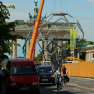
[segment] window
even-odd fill
[[[10,75],[32,75],[37,74],[36,69],[34,65],[23,65],[25,66],[21,65],[19,66],[11,66],[10,71]]]
[[[47,67],[43,67],[41,68],[37,68],[37,72],[38,70],[41,74],[42,72],[45,73],[49,72],[50,73],[51,72],[52,74],[52,69]]]

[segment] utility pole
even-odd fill
[[[74,24],[73,26],[73,63],[74,61]]]

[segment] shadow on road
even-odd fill
[[[74,88],[76,86],[72,86],[62,87],[63,88],[59,91],[61,92],[57,92],[57,88],[56,85],[48,84],[40,84],[41,87],[50,92],[49,94],[80,94],[80,93],[83,94],[83,92],[76,92],[72,93],[74,92],[72,90],[68,90],[69,88]],[[50,87],[51,87],[51,88],[50,89]],[[45,94],[46,94],[46,93],[45,92]],[[67,90],[66,90],[66,89],[67,89]]]
[[[40,86],[51,86],[49,87],[54,86],[56,86],[48,83],[46,83],[48,84],[44,83],[40,83]]]

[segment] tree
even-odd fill
[[[42,61],[42,52],[40,52],[37,56],[36,58],[35,56],[35,60],[38,61]]]
[[[23,39],[23,37],[19,35],[12,35],[13,32],[15,32],[15,26],[18,25],[18,21],[17,20],[13,22],[7,23],[6,24],[6,19],[11,19],[9,18],[10,14],[8,9],[11,8],[15,9],[15,6],[13,5],[6,7],[8,6],[4,5],[3,4],[0,0],[0,42],[1,40],[0,45],[3,49],[3,52],[1,56],[0,57],[1,59],[8,58],[8,56],[3,54],[6,53],[7,53],[11,55],[12,53],[11,47],[13,43],[15,46],[19,46],[21,45],[14,42],[13,41],[16,41],[17,38]],[[12,41],[11,43],[10,40],[12,40]]]

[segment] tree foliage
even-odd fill
[[[40,52],[37,56],[36,58],[35,56],[35,60],[38,61],[42,61],[42,53]]]
[[[13,43],[15,46],[19,46],[21,45],[14,42],[13,41],[16,41],[17,38],[23,39],[23,37],[19,35],[13,35],[12,33],[16,32],[15,31],[15,26],[18,25],[18,21],[17,20],[13,22],[7,23],[6,22],[7,19],[11,19],[8,17],[10,16],[9,9],[10,8],[16,9],[15,8],[15,6],[13,5],[8,6],[4,5],[3,4],[0,0],[0,47],[1,45],[3,49],[3,53],[0,57],[0,58],[5,59],[3,58],[8,58],[8,56],[3,54],[5,53],[12,54],[12,51],[10,47],[11,47]],[[12,41],[11,43],[10,40],[12,40]]]

